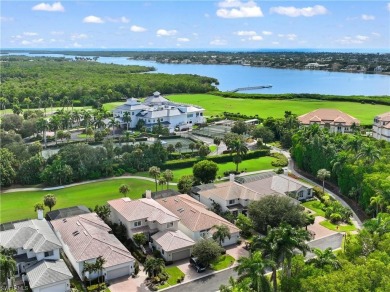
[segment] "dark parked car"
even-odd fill
[[[196,257],[191,257],[190,260],[190,265],[195,268],[198,273],[204,272],[206,269],[206,268],[203,264],[198,261]]]

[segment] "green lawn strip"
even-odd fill
[[[217,259],[211,263],[211,269],[217,271],[228,268],[229,267],[234,263],[235,259],[231,256],[227,254],[223,254],[225,255],[222,255]]]
[[[216,145],[212,145],[210,146],[209,147],[210,151],[212,152],[216,151],[217,147]]]
[[[324,227],[334,231],[345,232],[352,231],[356,230],[356,228],[353,224],[349,225],[336,225],[327,220],[320,222],[320,225]],[[339,227],[337,230],[337,226]]]
[[[167,96],[171,101],[180,102],[199,105],[205,108],[207,116],[211,116],[220,115],[224,112],[241,113],[248,115],[258,115],[263,118],[271,117],[278,118],[283,118],[286,109],[297,115],[301,115],[319,108],[325,108],[338,109],[359,119],[362,124],[371,125],[374,117],[378,114],[389,111],[389,106],[383,105],[374,105],[349,102],[328,101],[314,100],[309,99],[301,100],[263,100],[245,99],[225,98],[208,94],[180,94]]]
[[[36,218],[36,214],[32,207],[38,202],[42,202],[44,195],[51,193],[55,195],[57,199],[57,203],[53,209],[61,208],[79,205],[84,205],[92,208],[96,205],[101,205],[110,200],[122,197],[118,190],[119,186],[125,183],[129,185],[130,189],[128,196],[132,199],[136,199],[141,198],[142,193],[147,189],[154,189],[154,183],[143,180],[125,178],[123,179],[115,179],[102,182],[90,183],[64,189],[48,191],[25,191],[10,193],[4,193],[0,194],[1,205],[0,207],[1,215],[0,222],[6,222],[28,218]],[[45,213],[50,209],[45,207]]]
[[[239,165],[239,171],[246,170],[246,172],[250,172],[271,169],[275,168],[270,163],[276,159],[272,157],[267,156],[265,157],[261,157],[242,161]],[[226,171],[235,170],[236,166],[233,162],[224,163],[218,164],[219,169],[217,173],[217,177],[219,176],[224,177],[223,173]],[[176,182],[184,175],[192,175],[192,167],[188,167],[190,168],[185,168],[176,170],[172,170],[174,174],[174,182]],[[146,177],[150,177],[148,172],[141,172],[134,175],[137,175]]]
[[[158,286],[158,289],[161,289],[178,284],[178,279],[182,279],[181,278],[186,275],[177,267],[175,266],[171,267],[169,267],[165,268],[166,273],[170,276],[169,277],[165,284],[163,285]]]
[[[323,206],[323,205],[320,201],[316,200],[312,200],[314,201],[310,201],[302,203],[303,206],[313,211],[314,211],[316,216],[320,216],[325,217],[325,212],[321,209]]]

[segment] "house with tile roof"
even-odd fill
[[[117,107],[113,110],[113,117],[126,129],[129,124],[129,128],[135,128],[139,121],[143,121],[146,128],[151,130],[153,127],[159,124],[168,128],[170,132],[173,132],[177,126],[180,130],[185,128],[187,129],[192,128],[193,125],[197,124],[204,123],[205,119],[203,115],[205,109],[198,106],[174,103],[163,97],[157,90],[153,95],[146,98],[143,102],[139,102],[137,99],[133,98],[128,99],[125,104]],[[131,116],[131,122],[127,123],[124,119],[125,114]]]
[[[318,109],[298,117],[298,120],[302,126],[309,126],[313,124],[317,124],[321,127],[325,127],[332,133],[348,133],[352,132],[354,126],[359,126],[361,121],[341,111],[336,109]]]
[[[179,226],[179,230],[188,236],[196,242],[204,238],[211,238],[215,230],[215,225],[226,225],[230,232],[230,240],[227,236],[221,245],[226,246],[235,244],[239,238],[239,234],[240,230],[233,224],[220,216],[209,210],[207,206],[200,202],[185,194],[157,199],[156,201],[174,214],[180,218]]]
[[[387,112],[380,115],[375,116],[373,125],[372,134],[373,138],[380,140],[384,140],[390,142],[390,112]]]
[[[196,243],[178,229],[180,218],[172,212],[151,198],[151,190],[146,190],[146,198],[136,200],[132,200],[128,197],[107,201],[111,211],[110,216],[111,221],[118,224],[121,223],[126,227],[127,233],[127,237],[132,239],[135,233],[144,233],[150,241],[151,246],[160,251],[166,261],[174,261],[190,257],[192,250],[192,246]]]
[[[229,181],[216,184],[209,184],[196,186],[192,188],[191,195],[202,203],[211,208],[215,203],[219,204],[224,212],[228,211],[236,215],[240,213],[247,214],[248,206],[251,202],[259,200],[269,195],[288,196],[292,198],[292,201],[298,204],[298,200],[305,200],[313,197],[313,187],[295,179],[285,175],[278,175],[272,171],[264,173],[234,178],[234,175],[231,176]]]
[[[102,256],[106,261],[103,267],[103,273],[106,281],[125,276],[131,275],[134,271],[134,259],[131,254],[126,248],[111,232],[111,228],[95,213],[89,213],[51,221],[53,228],[63,245],[63,249],[69,260],[82,280],[86,274],[83,271],[85,262],[91,263],[95,263],[98,257]],[[97,273],[87,274],[89,278],[93,279],[98,277]]]
[[[28,268],[27,267],[26,273],[30,288],[34,292],[43,292],[70,291],[70,281],[73,277],[71,273],[63,260],[54,261],[48,260],[43,260]]]
[[[0,245],[6,248],[10,248],[15,249],[16,253],[13,257],[17,264],[15,276],[22,276],[23,282],[29,282],[30,288],[34,291],[68,291],[70,288],[69,281],[72,277],[66,265],[60,262],[60,251],[62,244],[46,220],[41,217],[39,219],[27,220],[15,222],[11,222],[2,224],[0,234]],[[41,274],[50,273],[49,269],[60,270],[66,275],[63,277],[53,277],[49,282],[41,283],[36,283],[37,274]],[[43,263],[50,260],[50,268]]]

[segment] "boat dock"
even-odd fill
[[[229,92],[233,92],[233,93],[235,92],[249,90],[253,90],[267,88],[272,88],[272,85],[263,85],[265,86],[261,86],[245,87],[237,88],[233,90],[227,91]]]

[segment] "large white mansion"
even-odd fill
[[[113,115],[123,126],[127,127],[127,122],[123,118],[127,111],[132,120],[128,123],[130,128],[135,128],[139,120],[144,120],[146,128],[151,129],[159,123],[168,128],[171,133],[178,127],[180,130],[190,128],[195,124],[204,123],[205,119],[203,115],[204,109],[198,106],[181,104],[174,103],[165,98],[158,92],[154,92],[152,96],[147,97],[144,102],[140,103],[137,99],[133,98],[128,99],[125,104],[117,107],[113,110]]]
[[[386,113],[379,115],[378,115],[374,118],[373,131],[373,138],[385,140],[390,142],[390,111]]]

